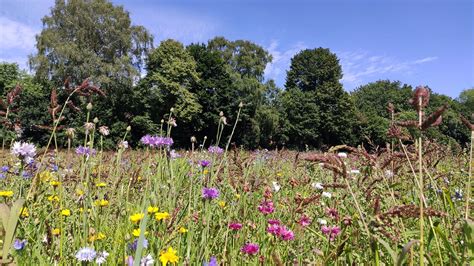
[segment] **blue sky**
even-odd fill
[[[436,92],[455,97],[464,89],[474,87],[474,3],[469,0],[403,0],[373,1],[369,0],[281,1],[219,0],[171,1],[116,0],[112,2],[124,6],[130,13],[134,24],[143,25],[153,33],[157,45],[162,39],[173,38],[187,44],[194,42],[204,42],[215,36],[223,36],[231,40],[244,39],[254,41],[268,50],[274,57],[273,63],[268,66],[265,73],[266,79],[275,79],[278,85],[283,86],[291,57],[303,48],[329,47],[340,59],[344,74],[342,81],[346,90],[352,90],[363,84],[381,79],[399,80],[410,85],[428,85]],[[25,68],[28,54],[34,53],[35,36],[42,28],[40,19],[49,12],[50,7],[54,4],[54,0],[0,0],[0,61],[16,62]]]

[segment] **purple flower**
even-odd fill
[[[279,220],[274,219],[270,219],[266,222],[268,222],[268,224],[273,225],[280,225],[281,224]]]
[[[327,235],[331,232],[331,228],[330,228],[327,226],[323,225],[321,228],[321,232],[326,235]]]
[[[223,149],[217,146],[211,146],[208,148],[208,152],[214,154],[221,154],[225,151]]]
[[[96,154],[96,150],[92,148],[92,149],[88,147],[80,146],[76,148],[75,152],[79,155],[86,155],[88,157]]]
[[[167,147],[171,146],[174,142],[172,138],[166,137],[154,136],[146,135],[142,137],[140,141],[145,145],[152,147],[162,147],[166,146]]]
[[[0,179],[2,179],[6,178],[5,174],[1,173],[0,174]]]
[[[2,166],[1,169],[2,172],[7,172],[9,170],[9,166]]]
[[[247,243],[241,248],[241,252],[250,255],[254,255],[258,253],[259,251],[259,245],[255,243]]]
[[[218,189],[216,188],[203,188],[202,191],[202,197],[205,199],[214,199],[218,197],[220,193]]]
[[[262,213],[266,215],[274,212],[274,206],[272,201],[265,200],[258,206],[258,210]]]
[[[267,227],[267,232],[273,235],[278,235],[280,231],[280,226],[276,224],[273,224]]]
[[[138,245],[138,240],[140,239],[135,239],[132,243],[128,244],[128,248],[132,251],[135,251],[137,249]],[[145,248],[145,250],[148,246],[148,241],[147,239],[143,239],[143,248]]]
[[[15,240],[13,244],[14,249],[16,250],[20,250],[24,249],[25,245],[26,247],[27,241],[26,239],[22,240],[16,239]]]
[[[145,145],[151,146],[153,142],[152,143],[153,139],[152,136],[151,136],[147,134],[148,135],[143,136],[140,141]]]
[[[326,214],[330,217],[334,219],[338,219],[339,218],[338,211],[334,208],[329,208],[326,210]]]
[[[83,247],[85,248],[82,248],[77,252],[75,256],[77,259],[78,260],[82,262],[92,262],[96,256],[97,255],[96,251],[92,248],[88,247]]]
[[[36,149],[34,145],[29,143],[23,142],[15,142],[12,147],[11,149],[11,153],[16,156],[23,160],[26,164],[28,164],[32,162],[34,157],[36,154]]]
[[[310,225],[311,223],[311,219],[306,215],[302,215],[298,223],[303,227],[306,227]]]
[[[211,163],[210,161],[206,160],[203,160],[199,161],[200,166],[204,168],[209,166]]]
[[[294,233],[290,230],[284,226],[280,226],[279,235],[280,236],[282,240],[288,241],[289,240],[293,240],[294,238]]]
[[[218,266],[217,260],[216,257],[212,256],[210,259],[209,263],[205,262],[204,261],[203,266]]]

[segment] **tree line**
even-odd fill
[[[343,72],[337,55],[326,48],[304,49],[291,59],[284,88],[279,88],[274,81],[264,79],[265,67],[272,62],[272,55],[261,46],[248,40],[230,40],[218,36],[205,43],[184,44],[172,39],[164,40],[154,48],[152,34],[144,27],[132,24],[129,14],[122,6],[117,6],[106,0],[57,0],[49,15],[42,18],[43,28],[36,38],[36,53],[29,57],[30,74],[20,70],[17,64],[0,63],[0,107],[3,139],[9,141],[16,138],[28,139],[45,145],[51,132],[50,127],[56,119],[60,119],[57,136],[60,145],[66,145],[67,128],[75,128],[78,140],[84,131],[83,126],[86,119],[86,104],[93,103],[92,116],[98,118],[98,125],[108,126],[111,133],[104,145],[111,147],[122,137],[127,127],[131,125],[130,145],[137,145],[144,134],[158,134],[171,116],[176,120],[177,126],[171,133],[177,147],[189,147],[191,135],[200,140],[207,136],[208,142],[214,142],[220,119],[225,118],[223,137],[230,134],[240,103],[244,103],[232,142],[247,149],[285,147],[297,149],[314,148],[323,149],[340,144],[356,145],[363,144],[371,148],[384,145],[388,142],[387,131],[392,119],[387,109],[389,102],[395,106],[397,120],[417,118],[408,101],[414,88],[399,81],[381,80],[361,86],[350,93],[346,91],[341,83]],[[427,137],[452,145],[462,145],[468,141],[470,134],[459,119],[460,112],[468,117],[474,110],[474,89],[467,89],[456,99],[432,92],[430,108],[434,110],[444,104],[449,104],[449,110],[443,115],[443,124],[426,132]],[[82,85],[85,79],[92,89],[69,97],[72,88]],[[60,108],[66,103],[69,98],[61,117],[56,117]]]

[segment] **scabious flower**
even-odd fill
[[[23,240],[15,239],[13,244],[13,248],[18,251],[24,249],[25,245],[26,247],[27,241],[26,239]]]
[[[85,132],[87,134],[91,133],[89,132],[95,129],[95,124],[91,122],[88,122],[84,124]]]
[[[11,149],[11,153],[16,156],[20,158],[24,163],[29,164],[33,161],[33,159],[36,154],[36,147],[32,144],[24,142],[15,142],[12,147]]]
[[[255,243],[247,243],[241,248],[241,252],[245,254],[252,255],[254,255],[258,253],[259,251],[259,245]]]
[[[202,191],[202,198],[207,199],[214,199],[218,197],[219,197],[220,193],[218,189],[213,187],[209,188],[203,188]]]
[[[177,153],[174,149],[170,151],[170,157],[173,159],[179,158],[182,156],[178,153]]]
[[[78,146],[75,151],[77,155],[84,155],[88,157],[90,156],[94,156],[96,154],[96,150],[92,148],[82,146]]]
[[[454,198],[456,200],[461,201],[463,198],[463,191],[460,189],[455,189]]]
[[[217,259],[217,258],[213,256],[211,257],[209,262],[205,262],[204,261],[203,266],[218,266]]]
[[[258,207],[258,209],[261,213],[266,215],[274,212],[274,205],[272,201],[268,200],[264,200]]]
[[[214,154],[221,154],[225,151],[223,149],[217,146],[211,146],[208,148],[208,152]]]
[[[4,172],[8,172],[9,168],[10,170],[9,166],[2,166],[0,170],[0,171],[6,173]]]
[[[129,145],[128,141],[120,141],[118,145],[118,148],[121,149],[126,149],[130,146]]]
[[[148,256],[143,257],[140,261],[140,266],[147,266],[152,265],[154,264],[154,260],[152,256],[151,255],[151,254],[146,255]]]
[[[83,247],[75,254],[76,259],[82,262],[92,262],[97,255],[97,253],[93,248],[87,247]]]
[[[99,127],[99,133],[104,136],[108,136],[110,133],[109,128],[106,126],[103,126]]]
[[[175,250],[171,247],[170,246],[166,252],[162,251],[160,254],[159,260],[161,261],[163,266],[164,266],[169,262],[174,264],[178,262],[179,258],[176,254],[178,252]]]
[[[154,136],[148,135],[146,135],[142,137],[140,141],[145,145],[153,148],[166,147],[170,147],[174,142],[172,138],[166,137]]]
[[[237,231],[241,229],[242,228],[242,224],[240,223],[233,222],[231,223],[230,223],[228,227],[232,230]]]
[[[96,261],[95,259],[96,264],[100,265],[106,262],[106,259],[109,255],[109,253],[105,251],[104,251],[97,253]]]
[[[311,218],[304,214],[303,214],[298,222],[302,227],[306,227],[310,225],[311,223]]]

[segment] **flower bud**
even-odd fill
[[[171,108],[170,111],[172,114],[174,112],[174,108]]]
[[[204,140],[208,139],[207,138],[207,136],[204,136]]]
[[[99,121],[99,120],[96,116],[93,120],[93,122],[97,124]]]
[[[196,142],[196,137],[194,136],[191,137],[191,142],[194,143]]]
[[[244,106],[243,102],[240,102],[239,104],[239,108],[242,108]]]
[[[86,107],[88,111],[91,111],[93,106],[92,107],[92,103],[89,102],[87,105],[87,107]]]
[[[131,131],[131,126],[128,126],[126,129],[126,131],[129,131],[127,132]]]
[[[224,115],[223,111],[220,111],[219,115],[220,117],[224,116]]]

